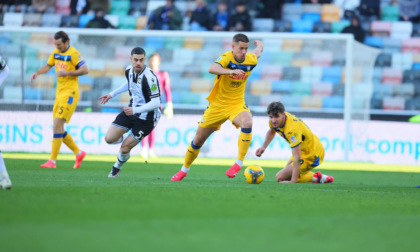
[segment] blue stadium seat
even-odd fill
[[[320,13],[303,13],[301,19],[304,20],[308,20],[314,22],[316,22],[321,21],[321,17]]]
[[[311,20],[294,20],[292,24],[292,32],[299,33],[311,33],[313,29],[313,24],[315,23]]]
[[[381,48],[383,47],[383,42],[381,37],[366,36],[365,39],[364,43],[367,45],[374,47]]]
[[[325,22],[315,22],[313,26],[313,32],[316,33],[330,33],[331,31],[331,23]]]
[[[145,43],[144,47],[148,48],[159,49],[164,48],[165,40],[165,38],[163,37],[155,37],[147,36],[145,39]]]
[[[43,90],[41,89],[32,88],[28,87],[25,87],[24,92],[24,99],[27,100],[41,100],[42,98]]]
[[[415,63],[412,65],[412,69],[420,70],[420,63]]]
[[[383,107],[383,99],[381,98],[376,97],[372,97],[370,101],[371,110],[372,109],[382,109]]]
[[[180,104],[181,102],[181,92],[172,90],[171,95],[172,93],[172,102],[175,104]]]
[[[287,80],[283,80],[281,81],[274,81],[272,84],[272,93],[289,94],[293,93],[292,92],[292,82]]]
[[[80,28],[84,28],[88,22],[94,18],[94,15],[92,15],[82,14],[79,19],[78,27]]]
[[[79,76],[78,79],[79,84],[81,84],[93,86],[94,80],[95,79],[91,76],[83,75],[81,76]]]
[[[114,108],[108,107],[103,107],[102,109],[101,107],[101,112],[108,113],[116,113],[114,114],[119,113],[121,112],[121,109]]]
[[[61,21],[60,27],[78,27],[78,21],[79,19],[77,15],[72,15],[68,16],[62,16]]]
[[[334,66],[330,67],[324,67],[323,69],[322,78],[322,82],[330,82],[334,84],[341,83],[342,71],[342,67]]]
[[[324,97],[322,103],[322,107],[325,108],[335,108],[340,109],[344,108],[344,97],[340,96],[333,96],[329,97]]]

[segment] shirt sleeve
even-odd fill
[[[215,63],[219,64],[224,68],[226,68],[229,63],[230,60],[229,59],[228,55],[225,53],[219,57],[215,62]]]
[[[286,133],[286,137],[288,138],[290,145],[291,148],[294,148],[298,146],[302,143],[302,131],[300,129],[296,128],[296,129],[289,131]]]
[[[149,86],[150,90],[150,97],[151,99],[156,97],[160,97],[160,91],[158,85],[158,80],[156,76],[152,76],[148,78],[147,82]]]
[[[52,67],[55,66],[55,62],[54,55],[56,53],[52,52],[54,53],[51,53],[47,62],[48,65]]]
[[[72,64],[74,65],[76,70],[78,69],[85,64],[85,62],[82,57],[80,53],[76,50],[75,50],[72,55],[71,60]]]

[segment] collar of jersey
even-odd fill
[[[280,125],[279,128],[284,128],[287,118],[287,115],[285,115],[285,119],[283,125]]]
[[[60,52],[60,53],[64,53],[67,52],[70,47],[70,44],[64,52]]]
[[[141,75],[144,71],[146,69],[146,65],[144,65],[144,66],[140,73],[138,73],[138,74],[134,72],[134,68],[132,68],[132,73],[134,74]]]
[[[245,59],[241,62],[236,59],[233,53],[233,50],[232,52],[232,56],[234,57],[235,61],[239,63],[243,63],[245,60]]]

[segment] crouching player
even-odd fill
[[[316,173],[310,172],[313,168],[318,166],[322,163],[324,156],[324,149],[320,141],[316,135],[312,133],[308,126],[300,119],[293,115],[285,111],[284,105],[280,102],[271,102],[266,110],[269,117],[269,125],[270,129],[267,132],[263,146],[256,150],[256,154],[259,158],[263,154],[267,147],[273,139],[276,133],[276,132],[288,142],[292,149],[292,156],[285,168],[281,169],[276,175],[276,181],[283,183],[304,183],[308,182],[319,183],[329,183],[333,182],[333,177],[322,174],[318,171]]]

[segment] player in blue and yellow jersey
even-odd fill
[[[247,53],[249,44],[249,40],[247,36],[243,34],[237,34],[233,37],[232,50],[224,53],[209,67],[209,73],[215,75],[214,85],[208,97],[209,105],[199,123],[195,137],[189,146],[185,157],[184,164],[180,171],[172,177],[171,181],[181,181],[187,174],[191,165],[199,153],[200,149],[207,139],[214,131],[219,130],[221,126],[226,120],[230,120],[236,128],[241,128],[241,132],[238,140],[238,155],[235,163],[231,168],[227,170],[226,175],[231,178],[235,177],[241,168],[252,139],[252,115],[248,107],[245,102],[244,96],[246,83],[248,77],[257,64],[258,59],[263,51],[263,45],[261,41],[255,39],[254,43],[256,46],[252,53]]]
[[[289,143],[292,150],[292,157],[284,168],[275,175],[278,182],[287,183],[304,183],[308,182],[321,183],[329,183],[333,182],[333,177],[322,174],[318,171],[316,173],[310,172],[313,168],[318,166],[323,162],[324,156],[324,149],[320,141],[316,135],[312,133],[308,126],[300,119],[293,115],[285,111],[284,105],[280,102],[273,102],[268,105],[267,112],[269,116],[269,129],[267,133],[262,147],[256,150],[256,154],[259,158],[263,154],[266,149],[277,133]]]
[[[70,40],[67,34],[62,31],[58,31],[54,37],[54,43],[56,48],[49,57],[47,64],[38,69],[31,77],[31,81],[35,80],[38,75],[46,73],[53,67],[55,67],[57,78],[56,97],[53,109],[53,137],[51,157],[47,162],[41,165],[41,167],[48,168],[56,168],[56,161],[61,145],[63,142],[73,151],[76,156],[76,161],[73,168],[78,168],[86,154],[85,152],[80,150],[69,133],[64,130],[64,124],[69,122],[73,113],[75,110],[79,99],[78,76],[83,75],[88,73],[88,69],[85,62],[79,52],[73,47],[69,45]]]

